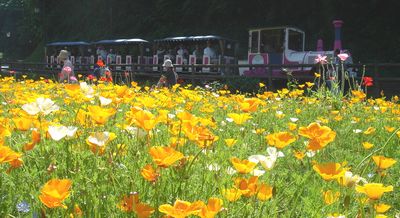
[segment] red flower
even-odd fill
[[[371,77],[364,77],[363,80],[363,85],[367,86],[365,87],[373,86],[373,78]]]
[[[103,61],[102,60],[98,60],[96,64],[100,67],[104,67],[105,65]]]
[[[87,78],[90,80],[93,80],[95,77],[94,76],[90,74],[90,76],[89,74]]]

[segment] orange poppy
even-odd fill
[[[23,116],[19,116],[21,117],[15,117],[12,119],[15,125],[16,129],[22,131],[26,131],[30,129],[33,125],[33,120],[31,118]]]
[[[310,139],[307,146],[308,149],[314,151],[319,150],[325,147],[326,145],[334,140],[336,136],[336,132],[330,129],[329,127],[325,126],[320,126],[320,124],[314,122],[309,125],[310,126],[304,127],[300,127],[299,130],[299,135],[301,135],[305,137]]]
[[[230,189],[224,189],[222,190],[222,194],[228,201],[233,202],[238,200],[242,195],[242,191],[238,189],[234,188]]]
[[[148,132],[149,131],[153,129],[156,125],[157,124],[157,120],[155,116],[150,112],[145,110],[139,110],[131,116],[132,120],[131,124],[132,123]]]
[[[108,119],[116,113],[116,109],[112,108],[103,108],[99,106],[95,106],[91,105],[87,107],[88,111],[88,114],[96,124],[103,125],[108,121]]]
[[[123,198],[117,206],[119,209],[125,212],[135,212],[138,217],[141,218],[145,218],[150,217],[153,212],[154,214],[154,208],[144,203],[140,202],[139,198],[139,194],[137,192],[133,192],[135,193],[132,193],[128,196],[123,196]]]
[[[54,208],[59,207],[68,208],[61,202],[63,201],[68,197],[70,193],[69,190],[72,184],[72,181],[68,179],[52,179],[46,183],[41,190],[41,195],[39,195],[39,198],[42,203],[49,208]]]
[[[260,100],[257,98],[247,98],[245,99],[239,103],[240,107],[240,109],[244,112],[248,113],[249,112],[253,112],[257,111],[258,105],[260,104]]]
[[[207,205],[206,205],[202,208],[200,213],[198,214],[196,214],[202,218],[212,218],[216,216],[222,209],[223,202],[222,199],[216,198],[210,198],[208,201]]]
[[[382,203],[378,203],[380,204],[376,204],[374,205],[374,209],[375,209],[377,213],[384,213],[388,211],[391,207],[392,206]]]
[[[281,149],[297,140],[296,139],[291,133],[285,132],[280,132],[276,133],[270,134],[266,136],[266,139],[269,145],[273,146],[277,148]]]
[[[257,198],[262,201],[265,201],[273,197],[273,187],[270,186],[266,184],[261,184],[259,187],[257,195]]]
[[[22,155],[23,154],[14,151],[9,147],[8,146],[4,146],[0,145],[0,163],[9,163],[15,160],[20,158]]]
[[[150,182],[156,182],[157,178],[158,180],[159,174],[157,173],[156,172],[151,165],[152,164],[147,164],[146,166],[141,169],[141,174],[143,177],[145,179]]]
[[[235,185],[238,190],[240,190],[245,197],[250,197],[256,194],[257,192],[258,184],[258,178],[257,176],[253,176],[248,179],[240,178],[236,178],[235,181]]]
[[[231,157],[231,162],[236,170],[237,171],[242,174],[246,174],[251,172],[257,164],[248,160],[240,160],[239,158],[233,157],[232,159]]]
[[[347,169],[343,167],[340,163],[326,163],[322,164],[315,164],[313,167],[314,170],[325,180],[331,180],[336,179],[342,177],[345,173]]]
[[[41,133],[35,130],[33,130],[31,135],[32,141],[24,145],[24,150],[27,151],[32,150],[36,144],[40,143],[41,138],[40,134]]]
[[[155,147],[151,147],[149,152],[152,157],[154,162],[160,167],[166,168],[170,166],[176,162],[177,161],[183,158],[184,156],[183,154],[170,147],[154,146]]]

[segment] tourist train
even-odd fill
[[[341,36],[341,29],[343,21],[336,19],[333,23],[335,30],[335,38],[333,49],[323,50],[323,41],[318,39],[316,51],[305,51],[305,32],[298,28],[289,26],[261,28],[254,28],[249,30],[247,59],[243,60],[238,58],[238,41],[216,35],[173,37],[154,40],[151,44],[148,40],[135,38],[131,39],[124,39],[102,40],[90,43],[84,42],[55,42],[47,44],[45,51],[47,65],[51,67],[59,65],[57,55],[62,48],[70,52],[70,60],[81,69],[93,69],[93,65],[100,59],[115,70],[132,71],[132,65],[143,71],[159,71],[161,65],[165,59],[171,59],[176,66],[177,72],[190,72],[195,71],[205,73],[211,72],[228,75],[237,74],[249,76],[259,76],[266,75],[268,70],[264,65],[301,65],[314,64],[318,55],[334,58],[336,53],[350,53],[342,49]],[[302,73],[310,71],[312,67],[295,67],[288,70],[295,73]],[[276,67],[272,72],[275,77],[283,75],[282,68]],[[231,68],[227,66],[236,64],[251,65],[250,67]],[[351,55],[346,62],[352,63]],[[202,65],[201,67],[187,67],[189,66]]]

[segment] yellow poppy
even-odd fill
[[[385,192],[392,192],[393,190],[393,186],[388,186],[386,187],[382,185],[384,184],[378,183],[366,183],[368,184],[364,184],[364,186],[356,186],[356,191],[367,195],[369,199],[373,200],[377,200],[380,199]]]
[[[380,169],[387,169],[393,165],[397,162],[396,160],[392,158],[388,158],[383,156],[374,156],[372,157],[375,163],[378,167]]]

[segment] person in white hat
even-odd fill
[[[70,83],[72,82],[76,82],[76,78],[74,74],[74,67],[72,63],[69,59],[68,51],[64,50],[61,50],[57,58],[63,65],[63,66],[60,73],[59,74],[59,82],[66,82]]]
[[[164,71],[163,75],[165,76],[167,81],[166,80],[166,84],[169,88],[170,87],[176,84],[177,82],[178,77],[177,73],[176,73],[173,65],[171,60],[170,59],[166,59],[163,64]]]

